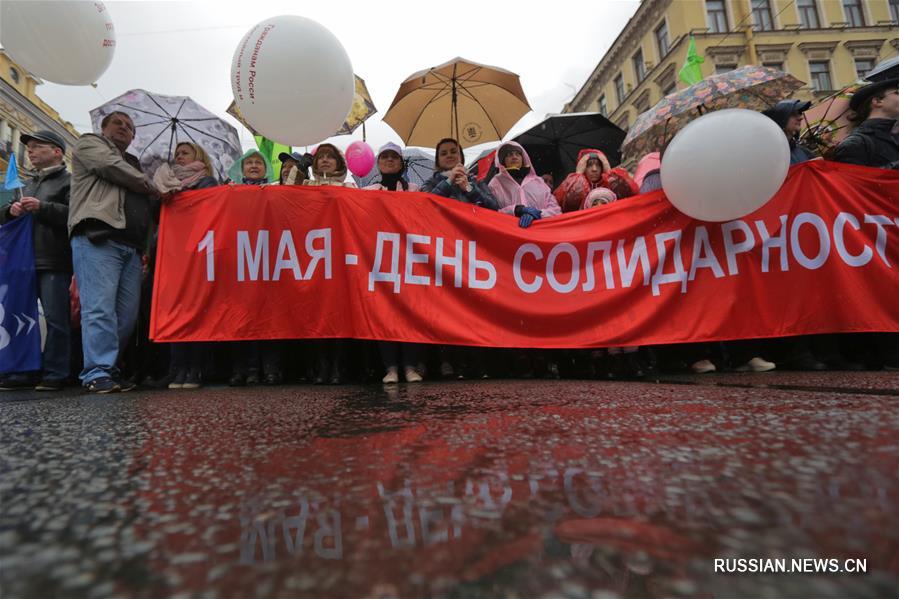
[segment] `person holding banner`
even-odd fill
[[[421,191],[493,210],[498,210],[499,205],[489,188],[474,175],[469,173],[464,164],[464,153],[458,141],[452,138],[444,138],[437,143],[435,150],[435,173],[422,186]],[[441,375],[446,378],[455,376],[465,378],[467,351],[461,348],[441,346]],[[474,361],[478,368],[482,368],[485,361],[483,348],[469,350],[475,353]]]
[[[0,213],[0,225],[27,214],[33,215],[33,241],[38,294],[47,324],[47,336],[42,356],[42,378],[34,388],[39,391],[55,391],[63,388],[70,373],[70,350],[69,287],[72,277],[72,258],[66,226],[68,215],[71,176],[63,162],[65,143],[61,136],[49,130],[42,130],[30,135],[21,135],[21,141],[26,147],[29,161],[38,174],[23,188],[21,199],[12,203]],[[30,374],[19,373],[6,377],[0,384],[0,389],[30,388],[35,384]]]
[[[528,154],[521,145],[514,141],[502,144],[496,153],[495,162],[497,173],[487,186],[497,200],[500,213],[513,214],[519,218],[519,227],[526,228],[535,220],[561,214],[561,208],[544,181],[534,171]]]
[[[422,345],[413,343],[401,343],[389,341],[378,341],[378,347],[386,373],[382,380],[383,384],[396,384],[399,380],[399,366],[402,365],[406,382],[411,383],[423,381],[418,367],[422,359],[423,349]],[[410,183],[404,178],[405,168],[400,147],[392,142],[388,142],[380,148],[377,157],[377,164],[381,177],[379,182],[365,187],[364,190],[410,191],[418,191],[418,186]]]
[[[445,138],[439,141],[435,149],[435,173],[422,186],[421,191],[441,196],[493,210],[498,210],[499,205],[492,193],[483,183],[479,182],[474,174],[470,174],[464,165],[464,154],[458,142],[452,138]]]
[[[240,341],[231,343],[232,374],[228,382],[229,386],[255,385],[263,382],[267,385],[276,385],[281,383],[283,377],[281,365],[281,345],[276,341]],[[273,184],[274,172],[268,159],[255,148],[245,152],[241,159],[234,162],[229,171],[229,185],[242,184],[246,185],[263,186]],[[260,358],[262,365],[260,378]]]
[[[553,193],[563,212],[569,212],[581,209],[588,194],[597,187],[608,187],[608,174],[611,169],[605,154],[595,149],[582,149],[578,155],[578,160],[575,172],[568,175]]]
[[[833,155],[834,161],[888,169],[899,169],[899,136],[894,132],[899,118],[899,79],[889,79],[870,84],[858,90],[850,100],[850,109],[855,112],[856,127],[836,148]],[[899,333],[874,334],[873,343],[878,362],[889,370],[899,370]]]
[[[353,188],[357,187],[355,182],[345,180],[348,170],[346,161],[341,151],[331,143],[323,143],[318,146],[314,154],[312,165],[312,175],[303,185],[319,186],[326,185]]]
[[[213,170],[210,158],[202,147],[191,142],[179,142],[175,149],[175,159],[172,165],[165,163],[157,169],[153,180],[163,197],[170,198],[183,191],[214,187],[219,184],[213,175]],[[201,386],[204,355],[204,344],[187,342],[171,344],[169,370],[172,380],[167,386],[171,389],[195,389]],[[148,269],[148,276],[152,277],[155,270],[152,263]]]
[[[81,298],[82,343],[84,366],[80,376],[83,385],[92,393],[108,393],[133,389],[135,384],[121,381],[117,361],[133,332],[139,312],[142,263],[157,202],[158,192],[148,177],[141,172],[139,160],[126,152],[134,138],[135,130],[131,116],[115,110],[101,120],[101,134],[86,133],[79,138],[74,151],[70,206],[68,224],[75,274]]]

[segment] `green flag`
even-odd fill
[[[270,160],[274,174],[275,181],[279,181],[280,177],[281,163],[278,157],[282,152],[290,153],[291,147],[270,140],[260,135],[254,135],[257,146],[262,154]]]
[[[697,51],[694,37],[691,35],[685,62],[679,73],[679,79],[689,85],[694,85],[703,79],[701,65],[705,59]]]

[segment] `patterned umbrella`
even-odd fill
[[[803,119],[806,127],[801,137],[802,144],[815,150],[821,155],[831,146],[843,140],[851,130],[849,101],[853,93],[866,84],[864,81],[858,81],[830,96],[821,100],[803,114]]]
[[[404,176],[408,182],[420,186],[434,174],[434,169],[435,159],[433,154],[421,149],[412,147],[408,147],[403,150],[403,158],[406,168]],[[353,175],[354,180],[360,189],[379,181],[381,176],[376,164],[367,175],[360,177]]]
[[[175,148],[179,142],[194,142],[206,151],[216,172],[212,175],[223,181],[230,167],[242,154],[240,142],[235,128],[188,97],[157,94],[140,89],[131,90],[108,102],[90,111],[94,131],[100,133],[102,117],[114,111],[123,111],[131,117],[136,129],[134,139],[128,151],[137,154],[144,172],[151,176],[162,163],[173,161]]]
[[[743,108],[753,110],[762,110],[770,107],[780,100],[784,99],[804,85],[802,81],[777,69],[758,66],[746,66],[729,72],[708,77],[698,83],[687,88],[668,95],[652,108],[638,116],[622,144],[622,155],[631,158],[638,158],[650,152],[662,150],[678,131],[691,121],[706,112],[727,108]]]

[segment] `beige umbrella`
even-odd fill
[[[444,64],[415,73],[403,82],[383,120],[393,128],[408,146],[433,147],[441,138],[454,137],[464,147],[501,139],[522,116],[531,110],[520,83],[518,75],[500,68],[479,64],[458,57]]]

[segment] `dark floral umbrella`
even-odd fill
[[[756,66],[747,66],[724,73],[708,77],[687,88],[668,95],[647,111],[638,116],[623,142],[621,150],[624,157],[638,158],[650,152],[662,150],[678,131],[691,121],[707,112],[728,108],[741,108],[753,110],[763,110],[788,97],[805,83],[775,68]]]

